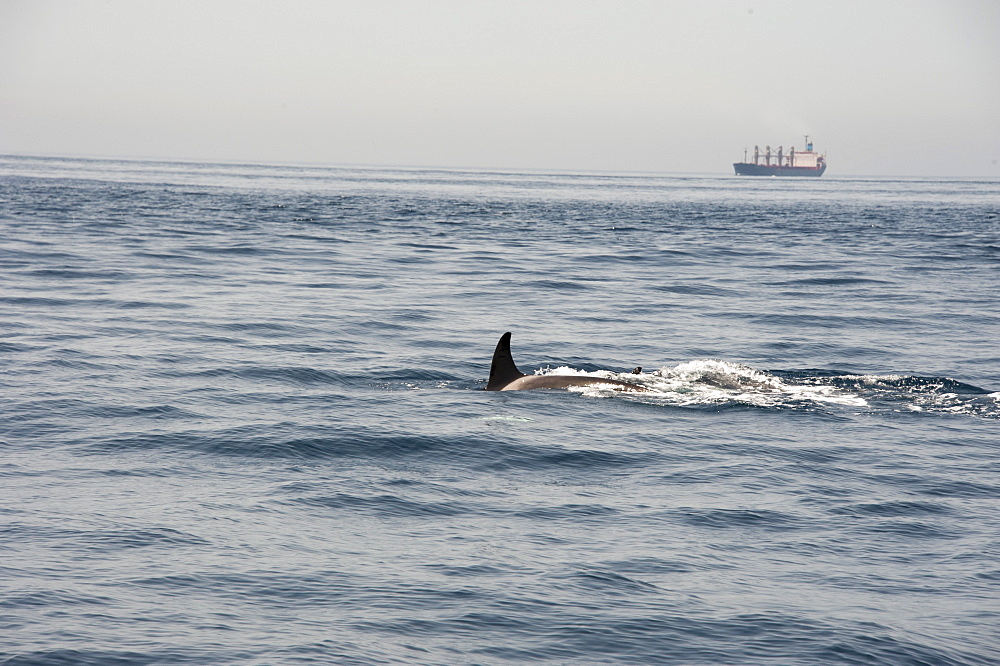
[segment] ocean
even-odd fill
[[[1000,664],[1000,182],[994,180],[854,178],[786,179],[685,175],[152,162],[0,156],[0,660],[1,664]],[[651,389],[639,394],[590,385],[567,390],[484,392],[494,346],[507,330],[520,371],[628,379]]]

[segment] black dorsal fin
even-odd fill
[[[488,384],[486,390],[498,391],[511,382],[525,375],[519,371],[514,363],[510,350],[510,332],[506,332],[500,339],[497,345],[493,356]]]

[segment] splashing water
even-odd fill
[[[575,392],[591,397],[605,397],[626,393],[632,400],[682,407],[740,405],[764,408],[815,409],[823,405],[835,405],[879,411],[929,411],[973,415],[990,418],[1000,418],[1000,393],[994,393],[947,378],[894,375],[855,375],[821,371],[762,371],[746,365],[717,359],[702,359],[684,362],[673,367],[665,366],[654,372],[636,374],[605,371],[588,372],[564,366],[540,370],[537,374],[575,375],[601,377],[631,382],[648,388],[651,392],[631,393],[600,384],[570,388]]]

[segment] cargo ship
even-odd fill
[[[826,165],[825,156],[814,152],[812,140],[807,135],[805,139],[806,151],[796,151],[792,146],[786,155],[780,145],[775,153],[768,145],[762,153],[758,145],[754,147],[753,162],[749,162],[745,151],[744,161],[733,164],[736,175],[747,176],[792,176],[819,177],[826,171]]]

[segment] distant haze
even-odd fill
[[[802,148],[805,133],[828,155],[828,178],[840,175],[1000,176],[1000,3],[989,1],[747,2],[542,0],[303,1],[133,0],[78,2],[0,0],[0,153],[306,163],[725,173],[756,144]]]

